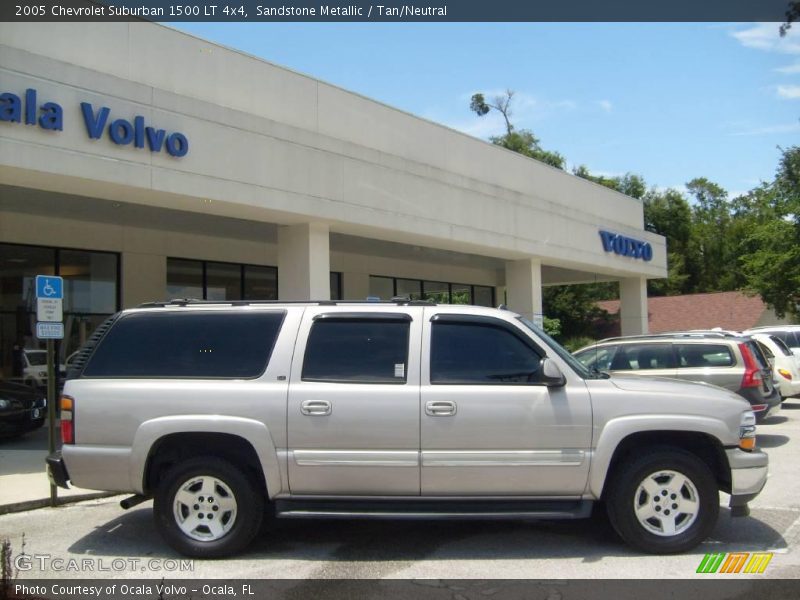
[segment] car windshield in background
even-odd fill
[[[46,351],[34,350],[36,351],[26,351],[26,355],[29,363],[33,366],[40,366],[46,364]]]

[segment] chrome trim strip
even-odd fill
[[[415,451],[403,451],[337,450],[295,450],[290,453],[294,462],[298,466],[343,466],[366,467],[419,467],[419,453]]]
[[[422,467],[477,467],[496,466],[500,467],[541,466],[580,466],[584,463],[586,452],[582,450],[570,449],[566,450],[518,451],[426,451],[422,453]]]

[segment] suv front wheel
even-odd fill
[[[257,485],[243,472],[227,461],[214,457],[197,457],[179,463],[171,467],[162,478],[154,499],[154,513],[159,530],[167,542],[176,550],[184,555],[201,558],[215,558],[237,553],[246,547],[260,529],[264,511],[264,497],[257,489]]]
[[[610,520],[618,534],[629,544],[646,552],[659,554],[683,552],[696,546],[709,535],[717,520],[719,509],[719,495],[714,475],[706,464],[691,453],[675,448],[659,448],[647,453],[620,467],[613,478],[607,497],[607,508]]]

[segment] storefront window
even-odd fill
[[[119,255],[114,253],[87,251],[12,244],[0,244],[0,380],[22,383],[41,390],[46,386],[47,380],[44,358],[45,343],[35,338],[36,309],[35,276],[41,274],[58,275],[64,278],[63,318],[65,338],[55,344],[59,367],[66,366],[72,356],[88,338],[96,327],[119,308],[118,282],[119,278]]]
[[[472,304],[472,298],[471,285],[451,284],[451,304]]]
[[[278,296],[277,277],[277,268],[273,267],[269,267],[244,265],[244,288],[243,299],[248,300],[277,300]]]
[[[398,278],[396,281],[396,295],[402,297],[408,298],[411,300],[420,300],[422,297],[421,280],[403,279]]]
[[[494,305],[494,288],[490,286],[484,286],[419,280],[378,276],[370,276],[370,296],[388,300],[395,296],[404,297],[413,300],[423,299],[429,301],[442,304],[470,304],[490,307]]]
[[[449,303],[449,283],[439,282],[423,281],[423,299],[426,300],[437,303]]]
[[[206,300],[238,300],[242,299],[242,266],[234,264],[209,262],[206,265]]]
[[[374,276],[370,276],[369,281],[369,296],[384,300],[389,300],[395,295],[394,290],[394,279],[389,277]]]
[[[167,295],[169,299],[187,298],[204,299],[203,273],[203,262],[201,261],[167,258]]]

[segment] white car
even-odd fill
[[[45,387],[47,384],[47,354],[46,350],[34,349],[25,349],[23,352],[23,380],[25,384],[35,388]],[[62,378],[65,374],[65,367],[63,364],[58,366]]]
[[[791,397],[800,395],[800,357],[793,353],[785,343],[778,337],[770,333],[754,333],[750,336],[757,341],[773,364],[774,379],[783,398]]]

